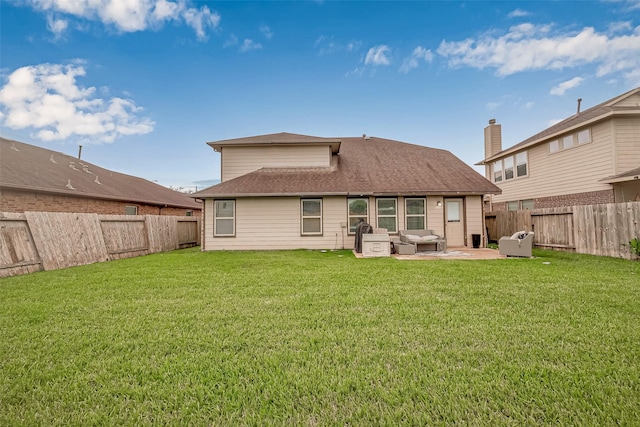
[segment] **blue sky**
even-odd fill
[[[336,1],[270,2],[159,0],[0,0],[0,120],[2,136],[74,155],[83,144],[82,158],[97,165],[175,187],[200,188],[220,176],[219,156],[205,142],[285,131],[327,137],[370,135],[449,150],[470,165],[483,159],[483,129],[492,117],[502,125],[505,148],[575,113],[577,98],[583,98],[583,110],[640,85],[640,1],[590,1],[340,2]]]

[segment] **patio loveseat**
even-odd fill
[[[416,252],[432,251],[445,252],[447,248],[446,238],[435,234],[434,230],[426,229],[428,230],[400,230],[399,234],[401,242],[412,244],[415,246]]]

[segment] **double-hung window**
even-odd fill
[[[513,156],[509,156],[504,159],[504,179],[506,180],[513,179],[514,177],[514,172],[513,163],[514,159]]]
[[[424,198],[405,198],[405,222],[407,230],[422,230],[426,229],[426,202]]]
[[[519,177],[526,176],[527,174],[527,153],[526,151],[518,153],[515,157],[516,161],[516,176]]]
[[[385,198],[383,199],[377,199],[377,227],[386,229],[390,233],[397,233],[397,199],[393,198]]]
[[[494,162],[493,166],[494,182],[501,182],[503,178],[502,171],[502,159],[498,161]]]
[[[322,235],[322,199],[301,199],[301,235]]]
[[[352,199],[348,199],[348,213],[349,229],[349,233],[355,233],[358,224],[361,220],[368,223],[368,198],[354,198]]]
[[[214,203],[214,236],[235,236],[235,200],[216,200]]]

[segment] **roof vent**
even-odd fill
[[[101,183],[98,179],[98,178],[97,174],[94,181],[94,183],[101,185]]]
[[[496,119],[490,119],[489,122],[490,125],[494,125],[496,123]]]
[[[366,140],[370,140],[371,138],[371,137],[365,134],[363,134],[363,138]]]
[[[50,157],[49,161],[53,163],[57,163],[54,158],[53,153]]]
[[[69,179],[67,184],[66,187],[67,188],[71,190],[75,190],[75,189],[71,184],[71,180]]]
[[[579,114],[580,113],[582,98],[578,98],[577,101],[577,114]]]

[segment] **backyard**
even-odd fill
[[[123,260],[0,279],[0,425],[436,425],[447,424],[502,425],[639,425],[640,417],[640,262],[538,250],[532,259],[402,261],[390,258],[356,259],[350,251],[201,252],[194,248]]]

